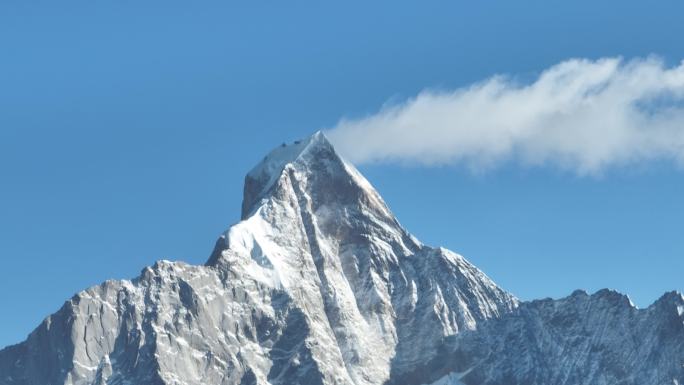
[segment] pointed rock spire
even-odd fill
[[[343,160],[323,133],[319,131],[305,139],[296,141],[291,144],[284,144],[274,149],[246,175],[242,208],[242,220],[247,219],[265,201],[272,197],[277,196],[295,180],[302,192],[314,198],[313,202],[318,206],[361,204],[391,221],[396,221],[380,196],[366,179],[350,164]]]
[[[304,166],[310,163],[314,163],[323,155],[328,158],[338,157],[332,145],[320,130],[304,140],[298,140],[291,144],[282,144],[274,149],[246,175],[245,180],[244,193],[242,209],[242,218],[245,219],[255,209],[255,205],[272,189],[288,165],[300,163]]]

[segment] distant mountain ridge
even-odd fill
[[[58,312],[45,319],[22,343],[0,350],[0,385],[85,385],[162,384],[175,385],[338,384],[541,385],[684,384],[684,297],[676,292],[666,294],[647,309],[636,309],[624,295],[605,290],[592,295],[579,291],[564,299],[519,302],[461,256],[446,249],[425,246],[402,227],[370,183],[351,165],[343,160],[320,131],[304,140],[276,148],[246,176],[241,221],[223,233],[204,267],[163,260],[145,269],[135,280],[109,281],[76,294]]]

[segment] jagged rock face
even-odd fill
[[[125,384],[224,385],[290,384],[481,385],[637,385],[684,384],[684,298],[671,292],[645,310],[636,309],[624,295],[605,290],[591,296],[579,291],[564,299],[520,303],[462,257],[446,249],[426,247],[403,229],[373,187],[352,167],[343,161],[320,132],[307,140],[277,148],[246,176],[241,221],[222,234],[205,267],[161,260],[132,281],[109,281],[75,295],[57,313],[47,318],[24,342],[0,351],[0,385],[108,385]]]
[[[684,298],[678,293],[667,293],[647,309],[638,309],[622,294],[604,289],[591,296],[580,290],[565,299],[556,300],[547,299],[524,303],[509,315],[482,324],[477,332],[452,336],[445,349],[449,358],[446,362],[434,362],[434,370],[443,373],[460,372],[463,384],[501,385],[514,384],[543,385],[548,384],[636,385],[651,384],[683,384],[684,379]]]

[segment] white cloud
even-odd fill
[[[325,133],[347,159],[357,163],[394,161],[424,164],[461,164],[478,169],[488,168],[506,161],[514,161],[529,165],[553,165],[573,170],[581,174],[594,174],[610,167],[664,159],[684,165],[684,63],[668,69],[661,61],[654,58],[625,61],[618,58],[607,58],[594,61],[577,59],[562,62],[547,69],[532,84],[519,84],[505,77],[496,76],[477,84],[447,92],[427,90],[402,103],[384,107],[375,114],[359,119],[344,119]]]

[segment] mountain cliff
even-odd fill
[[[580,291],[565,299],[521,303],[461,256],[446,249],[426,246],[406,231],[367,180],[351,165],[340,158],[323,134],[317,133],[307,139],[276,148],[246,175],[241,221],[222,234],[204,267],[163,260],[143,270],[136,280],[108,281],[74,295],[58,312],[45,319],[25,342],[0,350],[0,385],[231,384],[356,384],[662,384],[684,383],[684,348],[683,303],[681,295],[672,292],[647,309],[638,310],[622,295],[606,291],[590,296]]]

